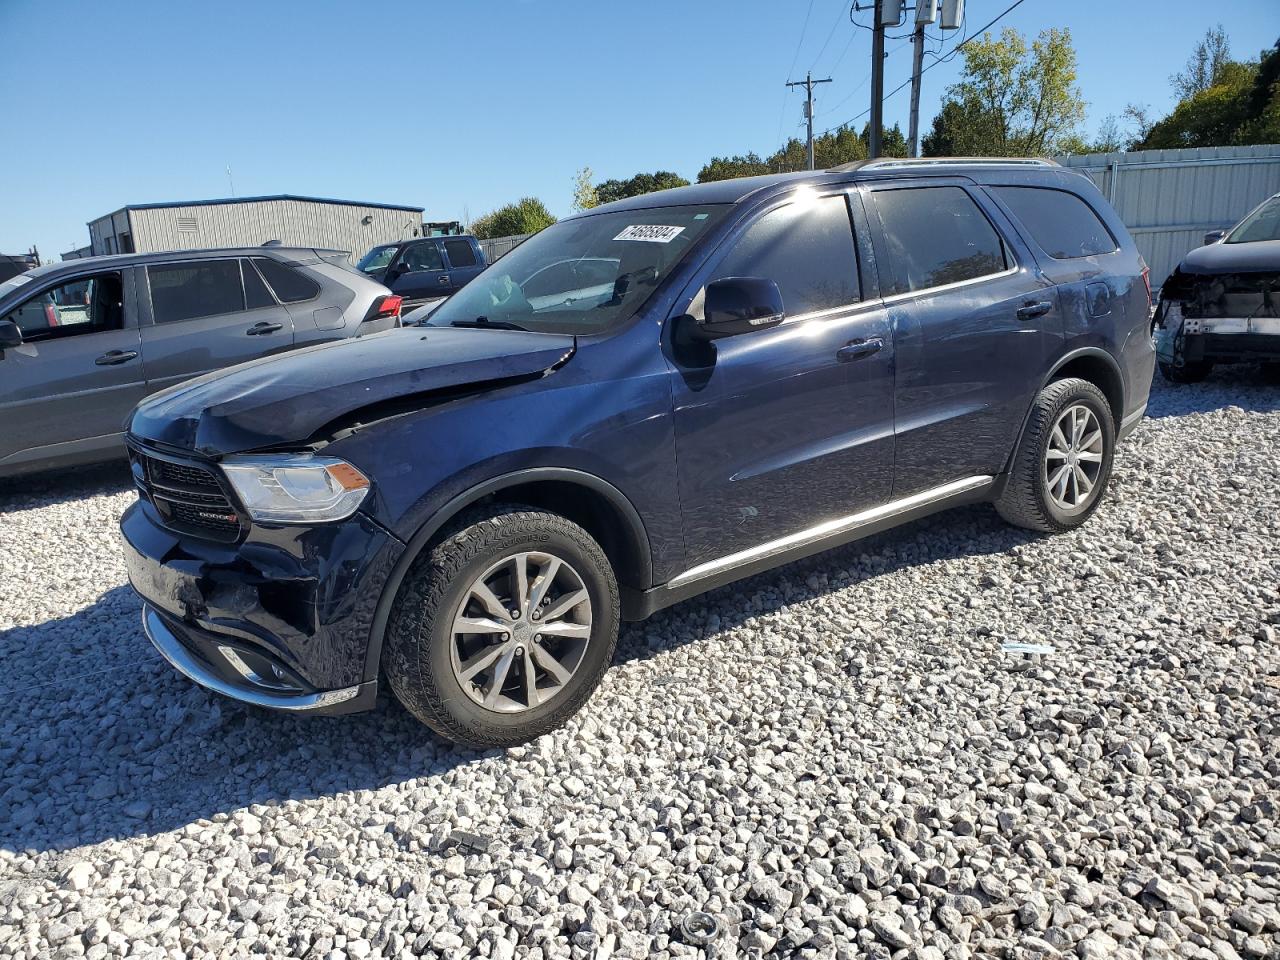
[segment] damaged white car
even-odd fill
[[[1154,336],[1159,367],[1164,377],[1174,383],[1194,383],[1207,377],[1215,363],[1262,361],[1267,378],[1280,383],[1280,193],[1261,203],[1229,232],[1206,235],[1206,245],[1190,252],[1164,283],[1154,323]]]

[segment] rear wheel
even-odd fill
[[[1005,488],[995,504],[999,514],[1011,524],[1043,532],[1063,532],[1081,526],[1096,509],[1109,480],[1115,444],[1115,430],[1109,403],[1098,388],[1085,380],[1072,378],[1053,382],[1040,393],[1016,453]]]
[[[1213,365],[1212,361],[1201,361],[1177,363],[1168,363],[1161,361],[1159,367],[1161,374],[1167,381],[1177,384],[1188,384],[1200,382],[1206,379],[1212,371]]]
[[[1261,372],[1264,383],[1280,385],[1280,362],[1264,362]]]
[[[382,664],[395,696],[419,719],[453,742],[480,747],[515,745],[558,727],[582,707],[611,661],[618,631],[619,599],[614,574],[601,548],[582,528],[555,514],[510,505],[495,507],[463,519],[412,568],[401,588],[387,630]]]

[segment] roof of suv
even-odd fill
[[[266,256],[298,263],[314,262],[326,254],[346,256],[346,251],[273,245],[267,246],[236,247],[106,255],[70,259],[44,265],[27,272],[33,279],[64,271],[78,271],[87,266],[129,266],[194,259],[205,259],[211,256]]]
[[[1051,160],[1036,158],[999,158],[970,157],[966,158],[884,158],[858,161],[824,170],[792,172],[729,179],[697,184],[644,194],[605,204],[586,212],[612,211],[670,205],[722,204],[737,203],[749,197],[786,184],[848,182],[852,180],[959,175],[978,178],[993,171],[1018,172],[1060,181],[1062,177],[1079,177]]]

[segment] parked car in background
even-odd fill
[[[1215,363],[1262,361],[1267,378],[1280,382],[1280,193],[1265,200],[1230,231],[1207,234],[1206,245],[1190,252],[1163,285],[1155,321],[1155,337],[1161,374],[1173,383],[1193,383],[1207,378]]]
[[[407,309],[428,301],[447,297],[474,279],[487,265],[483,251],[474,236],[437,236],[375,246],[358,261],[357,268],[371,278],[386,285],[393,292],[403,297]]]
[[[399,324],[400,299],[380,284],[352,270],[344,252],[275,246],[83,258],[36,268],[0,284],[0,476],[124,456],[123,424],[134,405],[148,394],[209,371],[303,346],[383,330]]]
[[[639,619],[694,594],[957,504],[990,501],[1009,522],[1046,533],[1073,530],[1093,515],[1107,487],[1116,445],[1143,417],[1154,366],[1146,266],[1120,220],[1090,181],[1046,161],[867,161],[836,170],[719,181],[633,197],[562,220],[526,240],[413,328],[343,346],[339,365],[326,347],[209,376],[146,400],[132,416],[129,439],[140,497],[120,521],[131,582],[144,600],[144,629],[177,670],[213,690],[266,707],[338,714],[372,707],[382,678],[413,714],[454,742],[492,746],[516,743],[554,728],[582,706],[610,663],[620,619]]]

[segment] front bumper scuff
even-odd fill
[[[290,689],[265,681],[247,667],[231,647],[219,647],[206,651],[205,657],[220,656],[225,662],[224,670],[240,674],[240,682],[233,682],[215,670],[209,662],[189,649],[179,636],[179,628],[173,627],[150,604],[144,604],[142,619],[144,631],[151,642],[172,667],[192,681],[218,694],[259,707],[293,712],[339,714],[368,710],[376,698],[378,681],[374,680],[335,690],[309,691]]]

